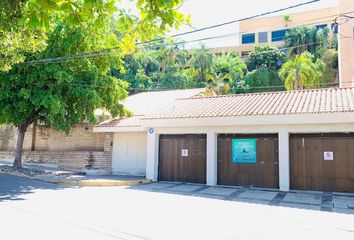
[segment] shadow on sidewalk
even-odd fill
[[[12,201],[17,200],[25,200],[23,197],[24,195],[33,193],[37,189],[59,190],[66,188],[70,188],[70,186],[66,186],[55,184],[47,183],[36,180],[30,179],[26,177],[15,176],[4,173],[0,173],[0,202],[8,200]]]

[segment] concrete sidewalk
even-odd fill
[[[200,198],[216,199],[220,200],[253,204],[301,209],[305,209],[314,211],[343,213],[354,215],[354,193],[323,192],[315,191],[310,191],[292,190],[289,192],[282,192],[276,189],[269,189],[249,187],[212,186],[208,186],[199,184],[168,182],[158,182],[150,184],[130,187],[129,189],[141,191],[154,192],[167,194],[188,196]]]
[[[31,176],[22,174],[21,176],[45,182],[51,183],[68,185],[77,186],[132,186],[142,184],[151,183],[151,181],[146,179],[143,177],[128,176],[106,175],[86,175],[85,171],[75,170],[70,170],[62,169],[55,165],[49,164],[23,163],[24,168],[44,171],[47,174]],[[7,159],[0,159],[0,166],[12,166],[13,160]],[[14,172],[14,175],[18,175],[18,174]]]
[[[61,184],[76,186],[131,186],[143,184],[151,183],[151,181],[144,178],[145,177],[125,176],[116,176],[112,175],[100,176],[85,176],[81,175],[61,176],[43,175],[34,177],[34,179],[50,183]]]
[[[35,163],[31,163],[23,162],[22,164],[23,168],[39,170],[44,171],[49,173],[53,173],[57,175],[74,175],[72,174],[79,175],[85,175],[85,173],[84,171],[76,170],[68,170],[60,168],[58,165],[53,164]],[[0,166],[12,166],[14,160],[12,159],[8,159],[0,158]]]

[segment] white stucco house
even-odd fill
[[[112,174],[146,176],[147,137],[147,128],[141,124],[141,118],[148,114],[150,114],[170,104],[175,100],[181,98],[187,98],[199,95],[205,90],[199,88],[197,89],[176,90],[168,91],[142,92],[128,97],[124,103],[126,108],[134,114],[131,117],[112,119],[103,122],[94,127],[93,132],[102,132],[113,133],[112,166]]]
[[[125,120],[107,123],[105,127],[98,127],[97,131],[115,131],[113,158],[118,170],[120,157],[129,171],[144,174],[150,180],[204,183],[208,185],[230,185],[275,188],[285,191],[292,189],[331,191],[354,192],[354,88],[342,88],[340,89],[324,89],[231,95],[211,97],[189,97],[176,99],[158,110],[140,117],[136,116]],[[124,125],[118,133],[120,123]]]

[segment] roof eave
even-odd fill
[[[305,124],[325,124],[348,123],[354,123],[354,112],[332,112],[334,113],[329,112],[329,113],[294,114],[278,115],[267,115],[245,116],[212,117],[194,118],[182,118],[148,119],[142,119],[142,125],[146,127],[177,127],[220,126],[236,126],[240,125],[244,126],[251,125],[264,125]]]
[[[123,127],[119,126],[121,127],[95,127],[93,128],[93,132],[98,132],[96,133],[103,132],[142,132],[146,131],[146,128],[144,127],[136,127],[138,126],[130,127]]]

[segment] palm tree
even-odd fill
[[[205,77],[207,77],[205,95],[207,96],[211,96],[227,94],[229,92],[230,88],[230,83],[233,80],[230,74],[218,73],[213,72],[212,74],[209,74]]]
[[[193,71],[193,75],[197,78],[197,82],[201,83],[205,83],[207,79],[207,74],[209,74],[211,70],[213,62],[213,55],[209,49],[207,49],[203,44],[200,49],[195,49],[192,55],[192,57],[190,61],[190,67],[191,67]]]
[[[228,53],[217,56],[214,57],[213,61],[212,72],[216,74],[213,75],[228,75],[229,83],[231,85],[233,85],[235,81],[240,80],[244,78],[244,75],[247,70],[247,67],[243,60],[239,57],[237,52],[228,52]]]
[[[283,19],[285,22],[285,27],[288,27],[289,23],[293,21],[292,20],[290,16],[289,15],[285,15],[284,14]]]
[[[285,47],[289,47],[289,54],[293,55],[295,54],[300,55],[301,53],[306,51],[313,52],[316,50],[317,46],[319,46],[322,39],[317,39],[318,35],[316,34],[319,32],[323,32],[322,30],[318,30],[315,26],[310,27],[304,26],[300,26],[302,27],[299,27],[287,30],[286,36],[285,39]]]
[[[306,52],[298,56],[297,54],[291,61],[291,59],[284,63],[279,71],[279,75],[281,79],[285,82],[285,88],[288,90],[299,90],[319,87],[319,77],[321,73],[317,67],[315,63],[313,63],[308,53]]]

